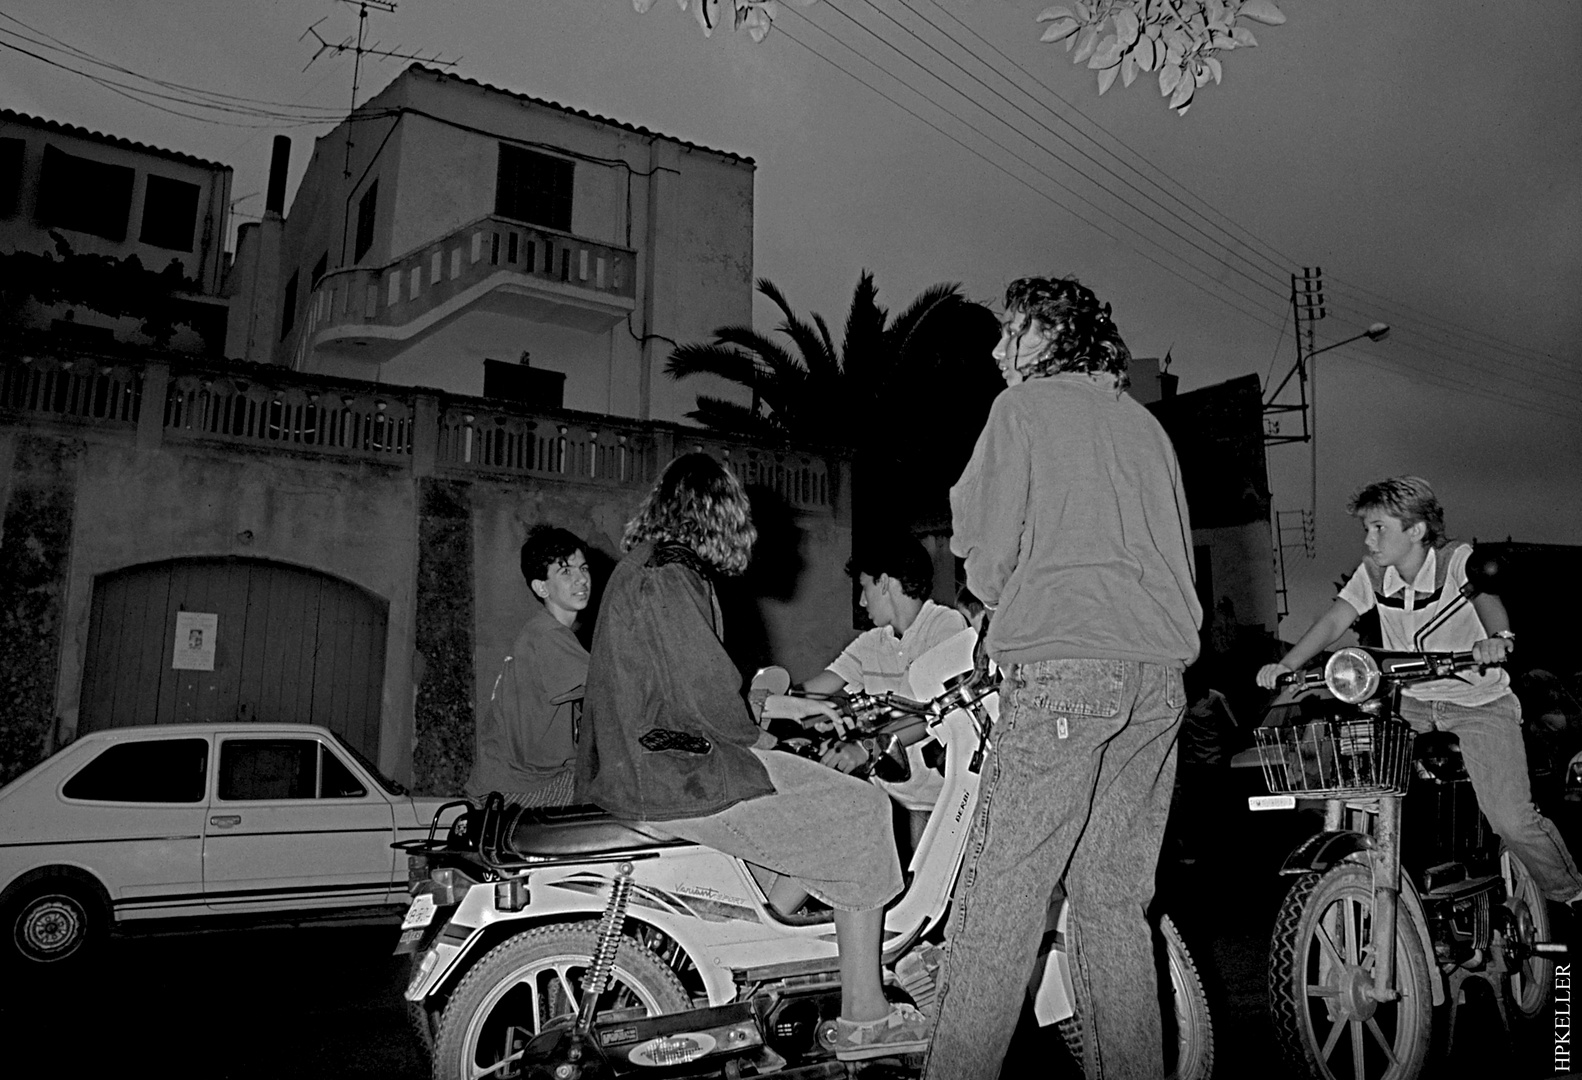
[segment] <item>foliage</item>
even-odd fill
[[[1285,16],[1271,0],[1094,0],[1090,3],[1050,6],[1036,20],[1048,23],[1040,39],[1050,43],[1063,41],[1076,62],[1098,71],[1099,94],[1106,92],[1118,76],[1129,87],[1140,72],[1157,74],[1161,95],[1169,98],[1169,106],[1184,116],[1197,89],[1212,79],[1217,85],[1223,78],[1222,60],[1215,54],[1258,44],[1248,27],[1238,24],[1239,17],[1274,26],[1285,22]]]
[[[55,254],[20,251],[0,254],[0,311],[13,314],[29,298],[45,305],[60,303],[80,305],[111,317],[133,316],[142,319],[142,332],[159,345],[167,344],[177,325],[190,321],[190,310],[180,294],[198,291],[198,283],[186,278],[176,258],[160,273],[145,269],[135,253],[119,260],[111,256],[76,253],[62,234],[50,232],[56,248]]]
[[[1218,53],[1258,44],[1254,34],[1238,19],[1278,26],[1287,19],[1272,0],[1078,0],[1046,8],[1036,20],[1048,24],[1040,40],[1051,43],[1063,41],[1074,62],[1095,69],[1101,96],[1119,77],[1128,88],[1140,73],[1156,73],[1160,91],[1179,114],[1185,115],[1198,88],[1211,81],[1222,82],[1223,66]],[[718,26],[727,3],[733,15],[733,30],[746,29],[754,42],[763,41],[780,9],[775,0],[677,0],[682,11],[690,9],[707,36]],[[637,12],[646,12],[655,0],[632,0]],[[817,0],[788,0],[802,8]]]
[[[710,36],[721,20],[721,8],[728,3],[733,15],[733,29],[740,30],[745,28],[754,42],[761,42],[768,33],[780,8],[776,0],[678,0],[679,7],[685,12],[690,7],[705,36]],[[646,12],[655,0],[633,0],[634,9],[640,13]],[[809,6],[817,0],[788,0],[799,8]]]
[[[772,336],[743,325],[717,328],[711,342],[680,345],[667,360],[666,373],[676,380],[711,374],[750,389],[753,403],[746,405],[700,394],[689,418],[716,430],[853,450],[865,482],[905,505],[912,516],[927,512],[962,469],[1001,381],[988,355],[998,334],[998,322],[988,309],[965,298],[956,284],[937,284],[924,290],[893,319],[879,300],[872,274],[864,270],[854,292],[838,349],[824,316],[798,317],[782,292],[769,279],[759,279],[757,289],[777,306],[783,317]]]

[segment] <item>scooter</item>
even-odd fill
[[[1419,681],[1452,678],[1480,667],[1470,653],[1396,652],[1348,646],[1334,653],[1322,667],[1282,678],[1302,695],[1328,690],[1325,715],[1257,729],[1255,751],[1271,794],[1250,799],[1253,810],[1292,809],[1299,799],[1323,800],[1324,828],[1292,851],[1281,871],[1292,878],[1270,941],[1270,1014],[1292,1073],[1328,1080],[1412,1080],[1422,1074],[1432,1051],[1435,1006],[1450,1004],[1447,1042],[1452,1040],[1464,982],[1486,982],[1507,1030],[1544,1012],[1553,991],[1554,960],[1566,957],[1566,945],[1552,941],[1545,898],[1516,854],[1504,850],[1478,809],[1455,737],[1443,732],[1416,737],[1399,713],[1401,690]]]
[[[921,1065],[921,1056],[848,1064],[835,1060],[830,1041],[839,1011],[838,952],[830,911],[778,915],[743,860],[584,808],[553,812],[511,810],[496,800],[462,814],[444,836],[406,843],[412,896],[400,948],[419,958],[405,995],[421,1031],[431,1042],[436,1080],[523,1077],[583,1078],[624,1075],[835,1077],[906,1075]],[[923,701],[853,696],[845,706],[881,775],[907,765],[893,738],[893,725],[922,720],[944,749],[944,786],[907,870],[905,891],[886,912],[882,959],[888,991],[927,1012],[935,1001],[946,914],[976,811],[983,759],[992,746],[998,679],[969,628],[914,662],[911,688]],[[1159,926],[1175,1005],[1164,1026],[1178,1080],[1207,1080],[1213,1063],[1213,1039],[1203,986],[1178,930],[1164,917]],[[1067,910],[1060,903],[1053,908],[1031,991],[1040,1024],[1058,1024],[1066,1042],[1080,1053],[1081,1025],[1074,1013],[1063,935]]]

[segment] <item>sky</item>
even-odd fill
[[[933,282],[950,281],[992,306],[1010,280],[1029,273],[1074,274],[1106,300],[1135,357],[1169,356],[1183,391],[1255,372],[1272,389],[1296,361],[1288,275],[1321,266],[1329,313],[1314,329],[1319,349],[1388,322],[1387,338],[1343,345],[1314,359],[1316,441],[1269,448],[1274,508],[1300,512],[1316,500],[1315,554],[1286,550],[1290,640],[1324,609],[1362,553],[1359,526],[1344,512],[1348,494],[1379,477],[1414,472],[1433,481],[1456,537],[1582,545],[1582,5],[1573,0],[1281,0],[1285,25],[1248,24],[1260,44],[1225,56],[1223,85],[1203,87],[1185,117],[1168,110],[1148,75],[1099,96],[1093,73],[1038,39],[1040,0],[822,0],[802,10],[782,2],[776,28],[761,44],[723,29],[709,38],[670,0],[637,14],[630,0],[402,0],[393,13],[370,12],[368,40],[383,49],[457,61],[455,73],[755,159],[755,273],[774,279],[800,311],[819,311],[839,326],[860,271],[870,269],[893,311]],[[294,136],[290,198],[312,146],[351,103],[351,55],[314,52],[356,33],[357,7],[337,0],[0,0],[0,105],[233,165],[237,220],[261,214],[272,135]],[[194,90],[277,104],[267,116],[204,108]],[[364,58],[359,102],[396,77],[404,62]],[[902,439],[953,420],[945,401],[932,416],[887,418]]]

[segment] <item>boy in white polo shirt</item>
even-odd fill
[[[1363,612],[1378,609],[1385,648],[1394,650],[1471,651],[1480,663],[1499,664],[1511,656],[1515,640],[1504,605],[1496,595],[1478,594],[1470,604],[1458,604],[1472,545],[1446,541],[1442,508],[1428,483],[1419,477],[1401,476],[1370,484],[1355,495],[1347,509],[1363,521],[1367,555],[1334,602],[1279,663],[1265,665],[1256,676],[1259,685],[1273,689],[1280,674],[1295,671],[1340,638]],[[1446,730],[1457,736],[1478,803],[1496,833],[1522,861],[1548,898],[1567,903],[1582,897],[1582,877],[1557,829],[1532,803],[1519,706],[1504,668],[1495,667],[1460,678],[1420,683],[1403,690],[1400,715],[1417,731]]]
[[[922,543],[901,533],[858,544],[847,569],[861,587],[861,602],[875,626],[856,637],[822,672],[803,683],[803,690],[815,693],[835,693],[849,687],[870,694],[894,693],[904,697],[916,697],[909,681],[910,666],[920,656],[967,627],[961,612],[930,600],[934,566]],[[925,739],[907,746],[912,777],[902,784],[879,783],[896,801],[911,811],[914,846],[942,787],[942,774],[927,766],[922,754]],[[828,754],[824,764],[848,772],[866,760],[861,748],[847,744]]]

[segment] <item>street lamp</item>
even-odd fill
[[[1316,494],[1318,464],[1316,434],[1317,430],[1316,415],[1316,366],[1309,373],[1308,393],[1310,460],[1310,507],[1316,523],[1317,498]],[[1375,342],[1382,340],[1390,331],[1390,325],[1377,321],[1361,333],[1308,353],[1304,360],[1309,363],[1318,355],[1365,338]],[[1299,359],[1298,367],[1302,366],[1303,360]],[[1300,348],[1300,335],[1297,340]]]

